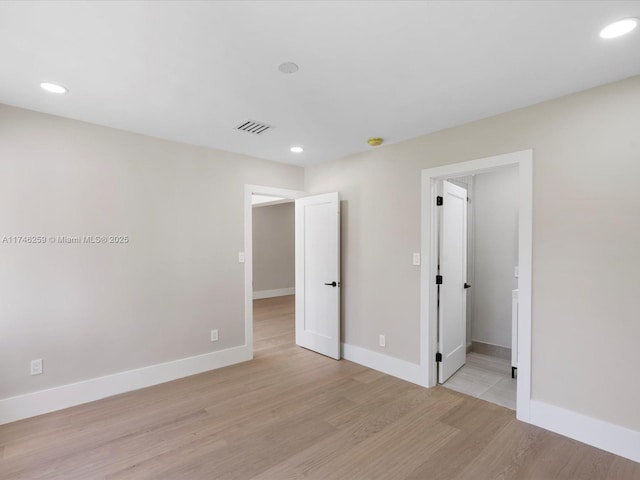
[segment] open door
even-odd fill
[[[296,199],[295,204],[296,305],[295,320],[295,333],[297,345],[336,359],[340,359],[340,225],[339,194],[335,192]]]
[[[443,383],[466,363],[466,291],[467,257],[467,194],[466,190],[447,181],[443,181],[441,213],[440,220],[439,251],[439,273],[442,282],[439,286],[438,331],[439,351],[441,355],[438,371],[438,383]]]

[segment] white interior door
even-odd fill
[[[296,297],[295,328],[296,344],[335,359],[340,359],[340,221],[339,194],[336,192],[295,199],[295,213]]]
[[[439,351],[442,356],[438,371],[438,382],[443,383],[454,373],[463,366],[466,360],[466,291],[465,287],[467,267],[467,190],[443,180],[441,213],[440,222],[439,253],[440,274],[443,282],[439,287],[438,333],[439,341]]]

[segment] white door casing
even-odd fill
[[[335,359],[340,359],[340,214],[339,193],[334,192],[295,199],[296,298],[295,327],[296,344],[303,347]]]
[[[421,267],[421,300],[420,333],[421,337],[420,368],[421,373],[416,382],[429,387],[436,385],[438,381],[436,355],[438,344],[437,286],[434,281],[437,270],[437,212],[440,207],[436,206],[437,186],[439,181],[448,178],[484,173],[508,166],[517,166],[519,173],[518,265],[519,269],[518,284],[519,295],[518,304],[518,362],[516,419],[532,424],[531,373],[531,340],[532,256],[533,210],[533,151],[529,149],[510,153],[440,166],[422,170],[421,249],[423,253]]]
[[[467,193],[465,189],[447,181],[442,181],[442,192],[443,204],[441,210],[439,240],[439,256],[440,274],[443,280],[439,288],[439,303],[438,320],[439,346],[442,357],[439,367],[438,376],[439,383],[443,383],[460,368],[464,365],[466,358],[466,291],[465,287],[467,271]]]

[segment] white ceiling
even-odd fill
[[[640,31],[608,42],[598,38],[599,29],[610,22],[628,16],[640,17],[640,1],[502,1],[438,2],[365,1],[123,2],[47,2],[0,1],[0,102],[31,109],[187,143],[206,146],[299,165],[307,165],[370,149],[365,140],[377,135],[392,143],[624,78],[640,74]],[[248,118],[277,127],[264,135],[254,136],[233,129]],[[58,82],[70,88],[69,94],[57,97],[38,88],[41,81]],[[277,66],[286,60],[297,63],[301,70],[288,76],[279,72]],[[291,145],[302,145],[306,151],[298,155],[288,152]]]

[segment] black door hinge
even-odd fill
[[[442,354],[440,353],[436,353],[436,362],[442,362]]]
[[[438,206],[442,206],[443,204],[443,197],[441,196],[437,196],[436,199],[436,205]]]
[[[443,279],[442,275],[436,275],[436,285],[441,285],[443,283]]]

